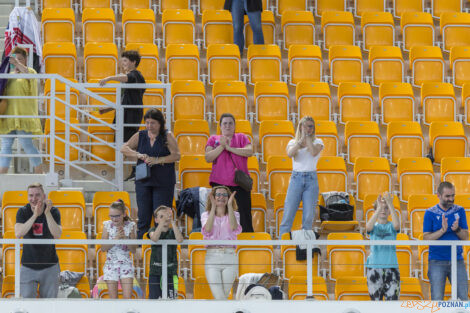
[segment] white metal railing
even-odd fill
[[[454,282],[451,287],[451,300],[457,300],[457,246],[466,246],[470,245],[470,241],[429,240],[418,241],[414,240],[327,240],[305,241],[283,240],[187,240],[177,244],[176,240],[160,240],[156,243],[150,240],[111,240],[99,239],[95,240],[91,239],[84,240],[80,239],[0,239],[0,244],[5,244],[14,245],[15,249],[15,297],[19,298],[20,276],[20,254],[21,244],[43,244],[84,245],[103,245],[107,244],[142,245],[162,245],[162,295],[163,299],[167,299],[167,251],[168,245],[226,245],[231,246],[235,245],[240,246],[266,246],[307,245],[307,257],[306,261],[307,271],[307,297],[311,298],[313,296],[312,283],[312,250],[313,246],[326,246],[330,245],[353,246],[361,245],[366,246],[380,245],[434,246],[451,246],[451,279]]]
[[[101,86],[96,83],[78,83],[72,82],[56,74],[0,74],[0,78],[50,79],[50,94],[34,96],[4,96],[0,98],[30,98],[48,102],[48,109],[49,113],[37,116],[23,116],[5,115],[1,118],[36,118],[49,120],[49,133],[45,135],[0,135],[0,139],[4,137],[27,137],[47,140],[45,144],[47,153],[42,153],[38,155],[18,154],[0,154],[0,156],[17,157],[36,156],[49,158],[49,168],[46,178],[46,186],[58,186],[58,176],[56,172],[56,161],[64,164],[64,175],[63,186],[71,185],[71,178],[70,169],[72,168],[93,177],[110,185],[116,190],[123,190],[123,165],[134,163],[129,161],[124,161],[120,149],[123,143],[123,130],[125,126],[143,126],[139,124],[124,124],[124,108],[139,109],[150,108],[150,106],[126,105],[121,105],[122,89],[142,88],[149,89],[162,89],[164,94],[161,108],[165,115],[167,121],[171,120],[171,84],[124,84],[114,83]],[[89,170],[86,166],[92,164],[105,164],[115,171],[115,177],[112,181]],[[109,142],[88,131],[87,126],[102,126],[113,130],[115,138],[114,142]],[[90,149],[85,149],[94,145],[100,145],[115,150],[115,161],[110,161],[93,154]],[[108,121],[91,113],[88,109],[95,109],[107,107],[115,109],[115,125]],[[103,104],[71,104],[71,94],[73,89],[87,97],[87,103],[92,99]],[[69,140],[72,133],[91,139],[96,142],[83,142],[78,139],[76,143]],[[105,89],[107,94],[111,94],[115,99],[114,103],[97,92],[89,91],[92,89]],[[76,112],[78,116],[88,119],[88,122],[72,123],[71,112]],[[58,95],[57,83],[63,83],[66,91],[59,91],[66,97],[63,101]],[[57,155],[56,143],[62,143],[65,147],[63,157]],[[57,122],[65,125],[63,137],[57,134]],[[65,113],[63,117],[55,115],[59,104],[65,108]],[[72,148],[79,156],[78,160],[72,160],[70,154]],[[169,121],[166,127],[171,126]]]

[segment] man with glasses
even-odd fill
[[[36,298],[39,284],[39,296],[42,298],[53,298],[57,297],[59,282],[59,276],[60,270],[57,253],[54,244],[46,245],[40,245],[24,244],[21,261],[20,278],[20,295],[24,298]],[[18,210],[16,217],[15,234],[16,238],[33,239],[59,239],[63,230],[60,225],[60,213],[58,209],[53,206],[51,200],[46,200],[46,196],[43,187],[40,183],[36,183],[29,186],[27,190],[28,198],[28,204]]]

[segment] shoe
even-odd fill
[[[135,171],[135,167],[132,167],[132,171],[131,174],[123,181],[128,181],[135,180],[135,176],[136,172]]]

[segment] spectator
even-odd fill
[[[312,230],[315,213],[315,209],[317,204],[319,189],[316,166],[323,148],[323,141],[315,136],[315,124],[312,117],[306,116],[301,119],[297,128],[295,139],[289,141],[286,150],[289,157],[293,159],[293,169],[288,188],[284,206],[284,213],[280,228],[280,236],[291,231],[293,222],[301,200],[303,203],[303,210],[302,229],[307,230]]]
[[[20,295],[24,298],[36,298],[39,283],[39,296],[42,298],[56,298],[58,294],[60,266],[59,268],[58,258],[54,244],[42,245],[38,245],[24,244],[21,260],[20,279]],[[33,239],[59,239],[63,230],[60,225],[60,213],[58,209],[54,207],[50,200],[46,200],[46,196],[42,184],[36,183],[28,186],[27,190],[28,196],[28,204],[18,210],[16,217],[15,234],[16,238]]]
[[[237,211],[237,205],[234,199],[236,191],[232,193],[226,186],[218,186],[213,188],[209,196],[209,202],[206,207],[206,211],[201,215],[202,228],[202,232],[204,240],[236,240],[239,233],[241,233],[242,228],[239,223],[240,216]],[[235,250],[235,246],[208,245],[205,260],[205,269],[206,277],[213,295],[215,299],[227,299],[238,271],[238,259]]]
[[[123,293],[123,298],[130,299],[132,295],[134,272],[133,263],[129,252],[135,253],[136,246],[131,246],[116,244],[110,244],[101,246],[102,251],[107,251],[107,257],[103,269],[104,279],[108,287],[109,297],[115,299],[118,297],[118,282],[120,281]],[[136,239],[136,224],[127,216],[125,204],[122,200],[117,200],[110,205],[109,214],[110,220],[103,221],[103,228],[102,239],[109,239],[113,240],[124,239]]]
[[[227,186],[232,192],[236,192],[235,198],[239,209],[241,226],[244,232],[253,232],[251,209],[251,192],[244,189],[234,183],[235,173],[237,169],[249,174],[247,165],[248,157],[253,155],[252,145],[247,136],[241,133],[235,133],[235,119],[233,115],[229,113],[223,113],[220,118],[220,123],[221,135],[214,135],[210,137],[207,143],[205,157],[206,161],[212,163],[212,171],[210,175],[210,183],[212,187],[222,185]]]
[[[180,231],[176,222],[173,218],[171,208],[163,205],[157,208],[153,213],[156,226],[150,229],[148,233],[148,238],[156,242],[161,239],[165,239],[172,240],[176,239],[179,243],[183,241],[183,236]],[[162,246],[158,244],[156,245],[152,245],[150,260],[150,270],[148,283],[149,299],[159,299],[162,295],[162,289],[161,285],[162,281]],[[178,267],[177,250],[177,245],[167,245],[167,281],[168,299],[176,299],[177,297],[178,276],[177,271]]]
[[[43,133],[40,118],[4,118],[0,119],[0,134],[17,135],[42,135]],[[6,96],[30,96],[38,97],[37,79],[12,78],[8,80],[4,94]],[[15,98],[7,99],[7,107],[4,115],[14,115],[19,116],[23,115],[30,116],[38,116],[38,103],[36,98],[21,99]],[[15,47],[10,58],[10,64],[15,68],[11,72],[15,74],[37,74],[34,69],[27,67],[27,62],[28,54],[26,50],[20,47]],[[27,154],[34,155],[38,155],[39,151],[34,145],[32,137],[21,137],[17,140]],[[12,154],[12,147],[15,137],[1,138],[1,149],[0,154]],[[35,173],[42,173],[42,161],[40,156],[34,156],[29,158],[30,165],[33,169]],[[0,159],[0,173],[7,173],[11,162],[11,157],[3,155]]]
[[[366,263],[368,289],[371,300],[375,301],[380,300],[398,300],[400,295],[400,276],[396,251],[396,246],[384,245],[372,245],[370,248],[371,252]],[[389,193],[385,193],[383,197],[379,195],[374,205],[375,212],[366,224],[366,231],[370,236],[370,240],[396,240],[397,234],[400,230],[400,222],[393,205],[393,196]],[[387,221],[390,214],[392,218],[391,222]]]
[[[153,214],[153,209],[162,205],[171,207],[173,201],[174,189],[176,181],[175,172],[175,162],[180,159],[180,152],[175,138],[173,134],[165,128],[165,121],[162,112],[157,109],[153,108],[146,112],[144,119],[146,129],[138,132],[131,137],[121,148],[121,152],[128,157],[133,157],[138,159],[137,164],[146,163],[149,167],[150,176],[146,179],[136,180],[135,186],[138,209],[138,238],[142,238],[143,234],[148,232]]]
[[[234,30],[233,39],[234,43],[238,45],[240,50],[240,56],[243,56],[243,52],[245,40],[244,35],[244,14],[248,15],[249,21],[253,34],[253,44],[264,44],[264,38],[262,28],[261,13],[263,9],[261,0],[225,0],[224,9],[231,11],[233,23],[233,32]]]
[[[438,187],[437,194],[439,199],[439,203],[425,211],[423,226],[423,240],[468,240],[468,229],[465,211],[463,207],[454,204],[455,190],[454,186],[448,182],[441,182]],[[446,281],[447,277],[451,283],[451,246],[429,246],[429,256],[428,275],[431,286],[431,301],[443,300]],[[457,292],[458,298],[462,301],[466,301],[468,298],[467,292],[468,288],[467,274],[462,254],[462,246],[457,246]]]
[[[122,68],[125,73],[114,76],[110,76],[103,79],[98,83],[103,86],[110,81],[118,81],[122,83],[130,83],[146,84],[145,80],[141,72],[136,69],[140,63],[141,57],[138,51],[132,50],[123,51],[120,59]],[[135,105],[140,107],[134,108],[124,108],[123,112],[124,120],[124,124],[141,124],[143,112],[143,96],[145,92],[145,89],[131,88],[123,88],[121,96],[121,105]],[[135,133],[139,131],[139,126],[124,126],[123,142],[127,142]],[[126,180],[129,180],[135,177],[135,167],[133,167],[131,174]],[[100,109],[101,114],[114,110],[111,108]]]

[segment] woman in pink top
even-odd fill
[[[232,192],[225,186],[218,186],[213,188],[209,195],[209,200],[205,212],[201,215],[202,233],[205,240],[236,240],[238,235],[243,230],[239,222],[240,217],[237,211],[237,203],[233,200],[237,192]],[[205,271],[207,280],[214,298],[223,300],[227,299],[238,271],[238,259],[235,252],[235,246],[208,245],[205,260]]]
[[[221,135],[214,135],[210,137],[206,145],[205,160],[212,163],[212,171],[210,177],[210,183],[212,187],[220,185],[226,186],[233,192],[237,192],[235,197],[240,213],[240,223],[244,232],[253,232],[251,209],[251,192],[240,187],[234,182],[235,172],[237,169],[249,174],[247,164],[249,157],[253,155],[252,145],[247,136],[241,133],[235,133],[235,119],[233,115],[229,113],[223,113],[220,118],[220,123]]]

